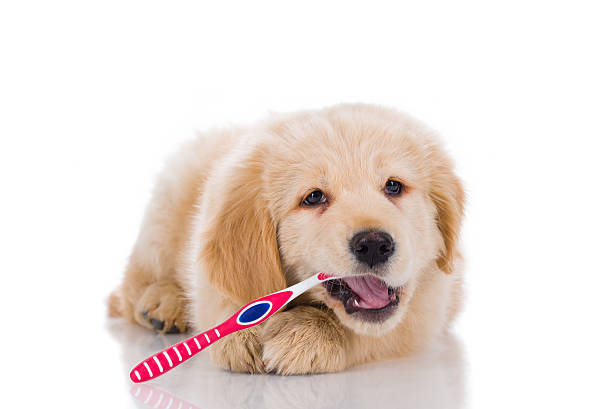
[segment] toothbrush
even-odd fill
[[[146,359],[136,366],[130,373],[130,378],[135,384],[151,380],[175,368],[182,363],[191,358],[218,340],[230,334],[259,324],[280,310],[291,301],[306,291],[318,284],[334,278],[333,276],[321,272],[315,275],[283,290],[259,298],[247,304],[224,322],[209,330],[178,343]]]

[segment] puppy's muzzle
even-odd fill
[[[394,241],[388,233],[381,231],[364,231],[356,234],[350,239],[350,249],[357,259],[362,263],[366,264],[371,268],[378,264],[385,263],[394,252]]]

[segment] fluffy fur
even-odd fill
[[[205,330],[227,318],[246,302],[302,280],[319,270],[344,275],[357,271],[367,273],[351,253],[348,242],[355,232],[371,229],[387,231],[395,240],[395,252],[379,276],[388,285],[398,288],[400,302],[393,314],[382,322],[371,322],[347,313],[342,302],[331,297],[321,285],[299,298],[288,308],[260,325],[223,339],[210,348],[213,360],[222,367],[241,372],[295,374],[333,372],[361,363],[406,355],[430,342],[450,324],[460,306],[462,278],[457,244],[463,212],[464,194],[451,162],[434,136],[415,121],[396,111],[368,105],[339,105],[324,110],[276,116],[253,128],[209,132],[184,146],[170,161],[157,184],[121,286],[111,295],[109,312],[147,327],[165,331]],[[311,189],[322,189],[329,202],[312,208],[300,205]],[[384,193],[385,182],[392,177],[405,185],[403,194],[392,198]]]

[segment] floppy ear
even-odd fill
[[[453,270],[454,266],[454,260],[457,254],[457,248],[460,229],[464,211],[464,205],[465,195],[460,180],[453,172],[450,165],[442,165],[435,172],[433,182],[432,182],[430,195],[437,209],[437,226],[443,238],[444,244],[444,248],[436,261],[439,268],[449,275]],[[440,161],[447,162],[445,158]]]
[[[210,282],[235,303],[244,304],[263,295],[286,288],[286,282],[282,272],[276,236],[276,227],[272,220],[267,206],[262,184],[263,155],[259,153],[229,167],[213,176],[208,185],[204,200],[213,201],[212,205],[202,206],[210,212],[206,216],[208,223],[204,231],[204,241],[199,260],[202,264]]]

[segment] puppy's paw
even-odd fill
[[[326,312],[311,306],[299,306],[286,312],[282,312],[271,318],[265,324],[262,335],[263,341],[263,358],[267,371],[286,375],[337,372],[346,368],[346,336],[343,329],[337,321]]]
[[[259,337],[259,328],[249,328],[222,338],[210,347],[211,359],[219,366],[232,372],[261,373],[265,373],[265,366],[262,360],[262,346]]]
[[[172,333],[185,332],[187,329],[187,323],[185,317],[185,301],[182,295],[181,289],[171,282],[158,282],[148,286],[138,301],[134,313],[134,320],[144,326],[165,333]]]

